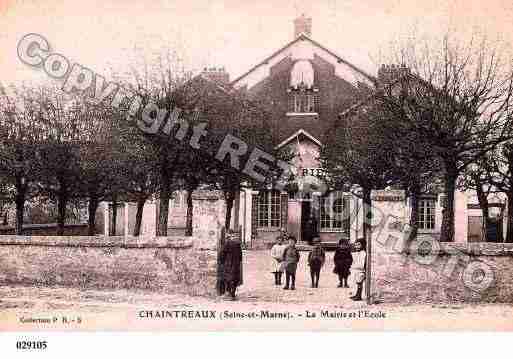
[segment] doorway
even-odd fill
[[[312,239],[318,235],[317,224],[317,219],[315,215],[311,200],[307,199],[301,202],[301,236],[300,241],[307,242],[311,244]]]

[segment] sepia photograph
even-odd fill
[[[400,0],[258,0],[125,0],[0,0],[0,332],[35,333],[30,339],[12,342],[18,351],[44,351],[49,343],[36,333],[105,331],[137,332],[314,332],[513,331],[513,2],[504,0],[432,0],[424,2]]]

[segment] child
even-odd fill
[[[297,263],[299,262],[300,256],[299,252],[295,246],[297,241],[295,237],[291,236],[289,239],[289,246],[285,250],[283,256],[283,260],[285,268],[286,276],[286,286],[282,289],[288,290],[291,283],[290,289],[295,291],[295,278],[297,267]]]
[[[325,260],[325,252],[321,245],[320,238],[316,237],[312,240],[314,247],[310,252],[308,258],[308,265],[310,266],[311,282],[312,282],[311,287],[314,288],[318,288],[320,273],[321,269],[324,264]]]
[[[355,251],[353,254],[353,262],[352,269],[354,269],[355,275],[355,281],[357,285],[357,289],[356,294],[350,297],[353,301],[362,301],[362,293],[363,283],[365,279],[366,249],[366,243],[365,239],[361,238],[356,241],[354,245]]]
[[[284,252],[288,245],[284,243],[284,236],[279,236],[276,242],[271,249],[271,256],[273,259],[273,265],[272,272],[275,278],[275,285],[281,285],[281,280],[282,274],[284,270],[283,265],[283,256]]]
[[[339,279],[339,288],[349,288],[347,280],[350,274],[350,268],[353,262],[353,258],[351,254],[351,250],[348,238],[343,238],[339,241],[339,245],[336,250],[334,256],[334,262],[335,266],[333,272],[337,274]]]

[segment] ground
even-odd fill
[[[274,285],[270,271],[271,263],[267,252],[245,252],[244,285],[240,287],[238,301],[232,302],[222,297],[213,298],[191,297],[183,295],[121,290],[82,290],[75,288],[6,286],[0,287],[0,330],[179,330],[183,331],[192,330],[329,330],[333,331],[360,330],[513,330],[513,305],[445,305],[423,304],[403,306],[384,303],[370,306],[362,302],[354,302],[348,299],[352,289],[335,288],[338,283],[333,271],[332,258],[334,252],[329,252],[318,289],[311,288],[305,252],[297,271],[297,291],[286,291]],[[182,316],[195,315],[197,310],[208,314],[207,318],[182,318]],[[162,310],[177,316],[160,318]],[[339,318],[322,316],[328,312]],[[52,323],[35,323],[47,319]]]
[[[349,299],[355,287],[351,277],[349,281],[350,288],[337,288],[338,283],[338,279],[337,275],[333,273],[333,256],[334,252],[327,252],[325,264],[320,275],[319,288],[311,288],[311,282],[309,270],[307,263],[308,252],[301,252],[300,262],[298,266],[296,277],[296,291],[284,290],[278,286],[274,286],[274,278],[271,272],[273,263],[268,251],[247,251],[244,256],[244,283],[239,289],[239,294],[240,300],[247,301],[264,301],[288,303],[331,303],[345,306],[354,305],[353,301]],[[283,274],[282,281],[284,284],[285,278]]]

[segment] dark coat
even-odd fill
[[[241,272],[242,252],[241,243],[238,241],[227,241],[223,249],[220,257],[220,261],[223,265],[223,279],[225,282],[230,281],[235,281],[239,285],[241,281]]]
[[[325,259],[325,252],[323,248],[319,245],[313,248],[310,252],[308,256],[308,265],[313,269],[319,269],[324,265]]]
[[[334,261],[335,267],[333,272],[345,277],[349,276],[350,272],[349,270],[352,264],[353,260],[350,247],[349,245],[345,245],[337,248],[334,255]]]
[[[295,247],[288,246],[285,250],[283,256],[283,260],[285,268],[286,271],[290,273],[295,273],[297,268],[297,263],[298,263],[300,259],[300,255],[298,249]]]

